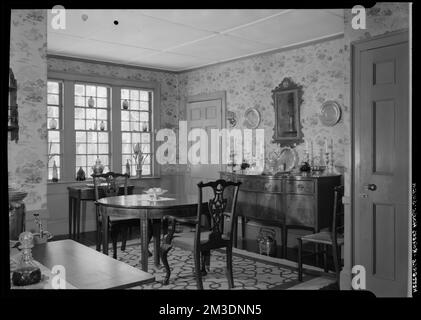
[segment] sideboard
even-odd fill
[[[282,175],[278,176],[268,175],[250,175],[228,172],[220,172],[220,178],[236,182],[241,181],[237,202],[237,213],[242,222],[242,238],[245,239],[246,224],[248,220],[253,220],[279,227],[282,233],[282,256],[287,259],[287,243],[288,229],[303,229],[318,232],[322,229],[331,227],[333,212],[333,205],[334,187],[341,184],[341,175]],[[237,232],[235,232],[235,246],[237,246]],[[227,195],[229,202],[231,195]]]

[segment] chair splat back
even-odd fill
[[[127,195],[128,175],[124,174],[110,172],[103,174],[93,174],[91,175],[93,179],[95,191],[95,196],[96,200],[106,197],[116,196],[120,194],[119,193],[121,182],[119,184],[119,180],[123,180],[124,186],[124,195]],[[101,184],[105,182],[105,186]]]
[[[198,184],[199,190],[199,205],[203,200],[203,190],[206,188],[211,188],[213,192],[213,196],[207,203],[207,210],[204,210],[203,206],[198,205],[198,214],[197,218],[200,222],[202,217],[204,214],[207,219],[210,233],[209,238],[210,241],[216,241],[221,240],[224,229],[224,217],[227,213],[227,208],[228,200],[226,196],[227,189],[234,188],[232,204],[236,204],[240,182],[234,183],[236,182],[227,181],[221,179],[206,183],[201,182]],[[231,227],[229,232],[231,240],[233,237],[233,227],[236,220],[236,206],[232,205],[229,213],[231,218]],[[200,238],[201,227],[199,222],[196,227],[196,237]]]

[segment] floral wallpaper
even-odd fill
[[[157,71],[135,68],[130,68],[130,66],[117,66],[109,64],[93,63],[54,57],[48,57],[48,70],[66,72],[77,73],[110,77],[130,80],[149,81],[154,81],[160,83],[161,101],[160,118],[161,128],[173,128],[178,127],[178,122],[179,118],[183,118],[183,111],[179,109],[178,86],[178,79],[175,73]],[[163,165],[161,168],[161,174],[171,174],[177,172],[177,166],[171,165]]]
[[[346,146],[350,145],[349,128],[349,106],[344,104],[344,41],[342,37],[333,40],[285,51],[274,53],[266,54],[191,71],[180,75],[180,90],[181,104],[185,105],[186,96],[225,90],[227,97],[227,111],[235,112],[237,119],[237,128],[245,128],[243,124],[245,111],[251,107],[257,107],[261,114],[261,123],[259,127],[265,129],[265,147],[266,159],[273,150],[279,150],[279,146],[271,142],[273,134],[274,122],[274,111],[271,91],[280,84],[285,77],[289,77],[298,84],[303,86],[303,102],[301,106],[301,116],[302,130],[305,141],[313,141],[313,153],[316,165],[320,163],[324,165],[324,158],[320,157],[325,137],[330,142],[333,138],[333,149],[336,168],[339,173],[347,169],[344,166],[344,154]],[[339,123],[332,127],[327,127],[322,124],[319,117],[321,104],[328,100],[336,100],[342,107],[343,116]],[[305,143],[301,143],[296,148],[300,161],[304,161]]]
[[[18,85],[17,98],[19,117],[19,143],[8,141],[8,161],[9,185],[23,190],[28,193],[25,202],[28,211],[37,210],[45,211],[47,202],[46,195],[47,171],[46,167],[47,161],[47,132],[46,128],[47,122],[46,93],[47,67],[46,57],[47,41],[47,10],[11,10],[10,54],[10,66],[14,73]]]

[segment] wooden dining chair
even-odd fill
[[[226,248],[227,277],[229,288],[234,288],[232,264],[232,252],[235,226],[237,222],[236,206],[239,187],[242,182],[233,182],[220,179],[215,181],[205,183],[201,182],[198,185],[198,204],[196,217],[193,221],[191,218],[185,219],[172,216],[165,216],[164,219],[168,224],[168,232],[161,246],[161,258],[166,271],[166,275],[162,284],[168,284],[171,273],[170,267],[168,263],[168,254],[172,247],[175,246],[185,250],[193,250],[195,275],[198,289],[203,290],[202,276],[206,275],[206,265],[210,265],[210,256],[211,250],[222,248]],[[176,223],[194,223],[195,228],[195,232],[186,232],[175,234]],[[203,204],[203,191],[206,187],[212,189],[213,194],[208,202]],[[229,217],[231,222],[229,227],[224,233],[224,225],[225,217]],[[232,200],[228,201],[227,196],[230,188],[233,193]]]
[[[95,191],[95,199],[96,201],[102,198],[107,197],[122,195],[120,191],[121,185],[121,179],[123,182],[123,194],[127,196],[128,176],[127,174],[123,174],[111,172],[103,174],[93,174],[91,175],[93,179]],[[113,249],[113,258],[117,259],[117,241],[120,233],[122,236],[121,250],[125,250],[128,233],[130,228],[133,227],[140,226],[140,219],[129,219],[110,216],[109,219],[109,231]],[[96,241],[96,250],[101,251],[102,233],[102,221],[98,203],[96,203],[96,234],[97,232]]]
[[[344,230],[344,210],[342,200],[344,192],[344,186],[336,186],[334,189],[334,200],[332,216],[332,225],[328,230],[303,236],[297,238],[298,242],[298,280],[302,281],[303,268],[302,265],[302,255],[303,257],[302,248],[303,242],[309,242],[321,245],[323,246],[324,268],[324,272],[328,272],[327,262],[328,248],[331,247],[332,251],[334,265],[337,281],[339,283],[341,252],[341,247],[344,243],[344,238],[343,234]]]

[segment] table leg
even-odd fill
[[[140,223],[141,243],[141,265],[142,271],[147,272],[148,270],[148,219],[147,210],[145,214],[140,217]]]
[[[154,219],[152,220],[154,243],[154,263],[156,267],[159,267],[160,263],[160,246],[161,226],[161,220]]]
[[[75,240],[76,240],[76,229],[78,210],[79,205],[80,207],[80,200],[79,202],[78,198],[74,198],[73,201],[73,208],[72,212],[73,218],[72,216],[73,222],[72,229],[72,239]]]
[[[81,221],[82,219],[81,224],[81,229],[83,233],[86,229],[86,211],[87,201],[82,201],[82,210]]]
[[[69,209],[68,214],[69,222],[68,220],[69,226],[68,224],[69,236],[68,234],[69,239],[72,239],[73,235],[72,234],[72,228],[73,210],[73,198],[69,196]]]
[[[81,203],[82,201],[79,199],[77,199],[76,208],[76,238],[78,242],[80,238],[80,223],[81,209],[80,211]]]
[[[103,253],[106,255],[108,255],[108,220],[107,209],[105,208],[101,208],[100,210],[102,221],[102,233],[103,249]]]

